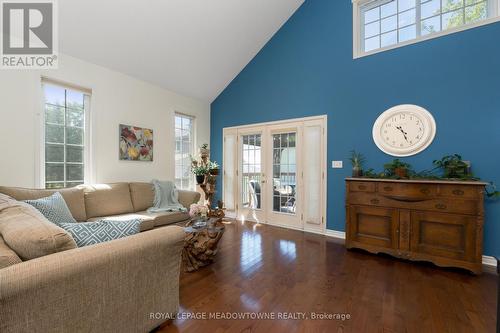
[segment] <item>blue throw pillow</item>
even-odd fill
[[[75,223],[77,222],[73,217],[64,199],[60,193],[56,192],[51,196],[35,200],[25,200],[25,202],[33,206],[38,210],[50,221],[55,224],[59,226],[63,223]]]
[[[121,221],[111,220],[102,220],[94,222],[70,223],[64,223],[59,226],[70,233],[74,239],[78,247],[81,247],[105,242],[139,233],[140,229],[141,219],[134,219],[126,221]]]

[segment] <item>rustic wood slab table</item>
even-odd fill
[[[207,220],[205,226],[197,227],[195,223],[199,221],[199,218],[189,221],[184,229],[186,233],[184,248],[182,254],[182,258],[184,265],[185,272],[192,272],[213,262],[217,253],[218,248],[218,244],[224,232],[225,228],[221,218],[211,218]]]

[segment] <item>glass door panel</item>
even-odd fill
[[[273,202],[273,211],[288,214],[296,214],[296,208],[297,204],[296,200],[297,182],[296,140],[297,132],[290,132],[288,133],[272,134],[273,150],[273,184],[272,188]]]
[[[242,169],[241,186],[241,203],[243,208],[254,209],[261,209],[261,201],[262,161],[262,149],[261,134],[253,134],[249,135],[242,135],[242,164],[241,171]]]

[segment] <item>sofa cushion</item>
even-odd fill
[[[76,248],[76,244],[72,237],[64,230],[46,219],[38,210],[26,203],[10,199],[2,198],[0,205],[0,234],[3,238],[6,244],[23,260],[28,260],[58,252]]]
[[[49,197],[32,200],[25,200],[25,202],[36,208],[39,211],[50,221],[55,224],[59,226],[63,223],[76,223],[76,220],[72,216],[61,194],[59,193],[55,193]]]
[[[3,239],[4,238],[0,236],[0,269],[19,263],[23,262],[22,261],[16,253],[9,247],[8,246]]]
[[[139,233],[141,220],[139,219],[133,219],[124,221],[110,220],[102,220],[94,222],[70,223],[65,223],[61,224],[61,227],[70,233],[75,240],[78,247],[82,247],[110,241]]]
[[[99,217],[123,214],[133,212],[133,207],[130,195],[129,184],[127,183],[115,183],[113,184],[81,185],[79,187],[84,189],[86,213],[87,213],[87,219],[95,217]]]
[[[0,193],[3,193],[19,201],[28,200],[32,200],[47,197],[57,192],[61,193],[73,217],[78,221],[86,221],[87,219],[85,207],[84,194],[83,189],[79,188],[72,188],[53,190],[35,189],[31,189],[12,187],[6,187],[0,186]]]
[[[172,224],[189,220],[191,218],[187,212],[182,212],[178,211],[174,212],[164,212],[152,213],[145,211],[141,212],[137,212],[137,214],[145,215],[150,217],[154,219],[155,224],[155,228],[158,227]]]
[[[103,220],[126,221],[133,219],[137,219],[141,220],[140,227],[140,232],[149,230],[154,229],[155,225],[155,222],[154,217],[148,215],[136,213],[129,213],[127,214],[119,215],[104,217],[97,217],[91,218],[87,221],[92,222]]]
[[[178,190],[178,202],[186,208],[189,209],[190,205],[194,203],[198,203],[200,201],[201,195],[199,192],[184,190]]]
[[[137,182],[133,182],[129,184],[132,203],[134,208],[134,212],[143,211],[153,206],[154,196],[155,196],[153,184],[149,183]]]
[[[107,220],[111,220],[124,221],[137,218],[141,220],[140,231],[145,231],[153,229],[153,228],[185,221],[187,222],[190,218],[189,214],[185,212],[170,212],[152,213],[145,211],[140,212],[113,216],[91,218],[89,221]]]

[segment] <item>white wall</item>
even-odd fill
[[[163,179],[174,179],[174,146],[173,115],[176,110],[196,117],[196,133],[197,143],[209,143],[210,108],[209,103],[186,97],[134,78],[69,56],[59,55],[59,70],[40,71],[0,70],[0,185],[12,186],[37,187],[37,177],[40,121],[39,119],[42,106],[41,76],[43,76],[92,89],[91,107],[93,152],[93,182],[99,183],[121,181],[149,181],[154,178]],[[126,124],[154,129],[154,162],[120,161],[118,157],[118,124]]]

